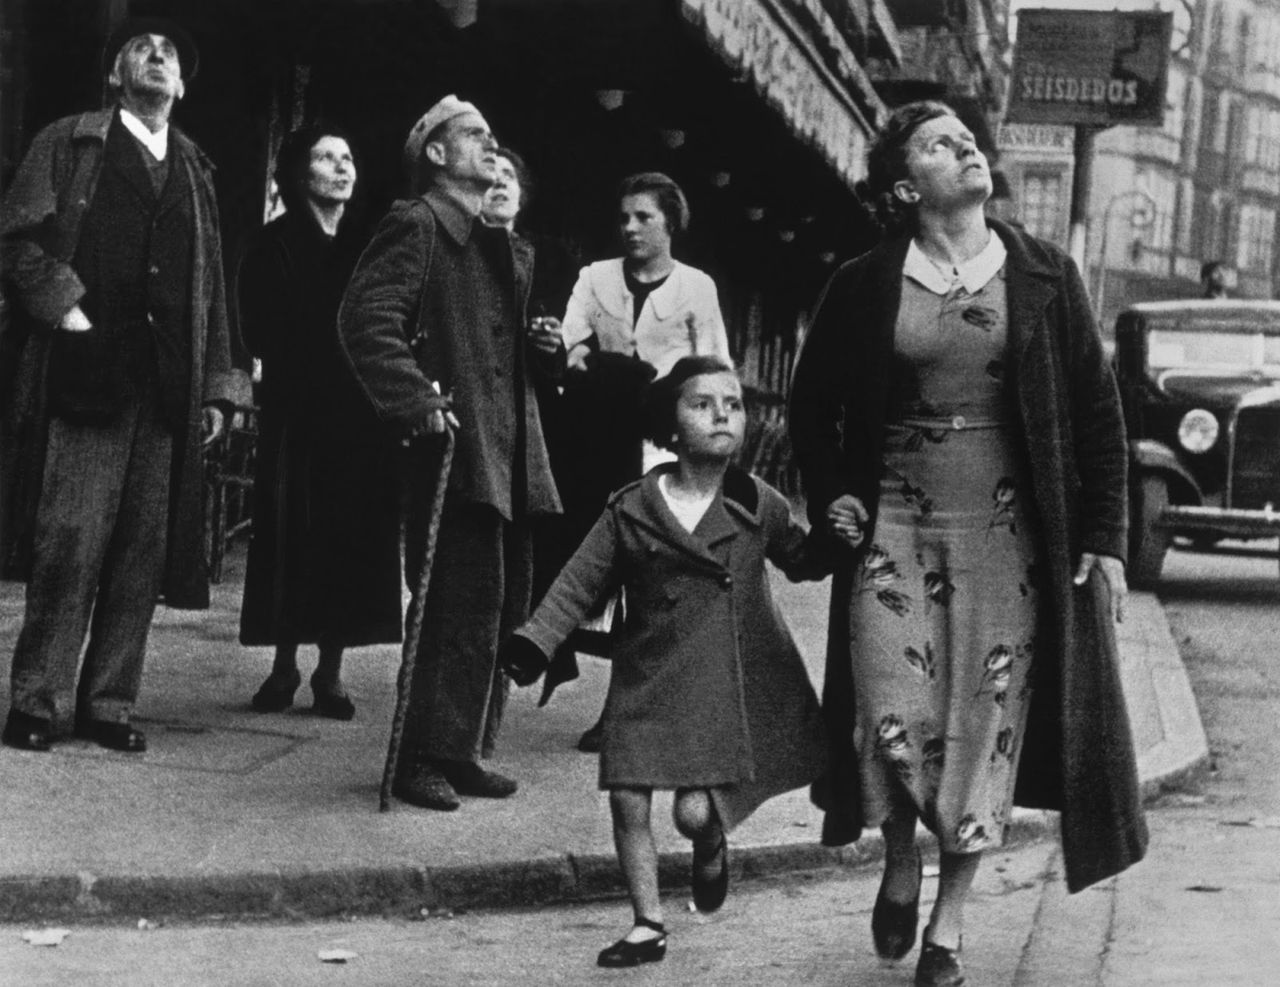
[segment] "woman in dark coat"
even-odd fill
[[[839,554],[833,589],[824,707],[832,748],[832,772],[815,799],[826,811],[824,843],[856,840],[863,825],[880,825],[886,842],[886,870],[871,922],[879,955],[901,959],[916,941],[921,873],[914,835],[919,820],[939,839],[940,883],[917,968],[916,984],[961,984],[962,907],[984,849],[1000,846],[1013,803],[1061,810],[1068,885],[1074,892],[1141,859],[1148,838],[1139,803],[1133,747],[1119,681],[1112,621],[1122,618],[1126,541],[1126,447],[1117,392],[1077,269],[1060,251],[983,215],[992,179],[973,137],[948,106],[928,101],[898,108],[868,155],[868,191],[891,235],[878,248],[838,269],[823,293],[796,367],[789,422],[812,517],[860,541],[856,550]]]
[[[287,212],[262,229],[242,260],[237,287],[244,344],[263,364],[254,511],[241,620],[241,643],[276,646],[273,669],[251,702],[255,711],[280,711],[289,706],[300,681],[296,652],[300,644],[317,643],[320,659],[311,681],[316,713],[338,719],[351,719],[355,708],[340,682],[341,661],[345,647],[397,641],[400,635],[399,529],[391,451],[370,427],[338,346],[335,314],[363,243],[346,212],[357,178],[349,143],[337,128],[315,125],[290,134],[281,145],[275,175]]]

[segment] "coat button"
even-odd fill
[[[963,415],[955,415],[952,420],[952,427],[956,430],[962,430],[966,427],[967,421]]]
[[[160,270],[158,266],[154,264],[152,264],[149,269],[150,273],[153,275],[159,274]]]
[[[723,588],[727,589],[731,588],[733,584],[733,580],[731,576],[726,574],[721,577],[721,584]]]

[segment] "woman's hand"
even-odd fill
[[[847,544],[850,548],[857,548],[862,542],[865,536],[863,530],[869,519],[869,513],[859,498],[849,494],[843,494],[828,506],[826,513],[828,528],[831,535]]]
[[[1123,563],[1118,559],[1111,556],[1084,552],[1081,556],[1080,562],[1074,578],[1075,585],[1080,586],[1085,584],[1092,569],[1097,568],[1101,574],[1108,588],[1111,613],[1117,623],[1123,622],[1125,601],[1127,594],[1127,585]]]

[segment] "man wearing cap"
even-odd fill
[[[116,105],[56,121],[37,134],[6,196],[0,220],[0,258],[20,340],[4,432],[4,558],[6,573],[27,578],[25,618],[12,659],[11,707],[2,738],[6,745],[40,752],[70,728],[106,747],[133,753],[146,750],[146,738],[130,722],[140,685],[149,625],[159,596],[171,607],[199,608],[209,605],[203,548],[202,445],[219,434],[227,408],[248,398],[248,379],[231,368],[216,206],[209,162],[168,120],[197,66],[196,48],[183,30],[161,18],[128,20],[108,39],[102,67]]]
[[[396,202],[379,227],[349,283],[339,315],[340,335],[355,375],[382,422],[399,435],[430,435],[451,427],[430,400],[438,393],[451,394],[457,441],[440,523],[404,741],[393,792],[407,803],[439,810],[457,809],[460,795],[497,798],[514,794],[517,783],[478,765],[493,752],[507,685],[496,665],[496,645],[528,615],[532,564],[531,517],[560,511],[533,389],[534,373],[555,377],[564,367],[564,349],[557,331],[526,329],[527,274],[515,263],[508,231],[479,221],[483,195],[496,178],[495,140],[477,107],[450,95],[433,106],[413,127],[404,147],[404,163],[416,198]],[[434,470],[439,467],[439,439],[416,442],[406,540],[408,585],[415,586],[422,568]]]

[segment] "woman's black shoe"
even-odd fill
[[[709,914],[719,909],[723,904],[727,895],[729,874],[728,869],[727,839],[722,828],[719,841],[711,856],[700,860],[697,846],[695,842],[691,872],[691,882],[693,902],[700,913]],[[722,858],[719,873],[713,878],[707,879],[702,876],[706,866],[717,854]]]
[[[647,963],[661,961],[665,956],[667,944],[667,936],[664,924],[637,917],[634,924],[648,928],[658,933],[657,937],[637,942],[631,942],[624,938],[601,951],[598,955],[597,962],[598,966],[611,968],[632,967]]]
[[[927,936],[923,941],[914,981],[915,987],[960,987],[967,981],[960,960],[962,941],[954,951],[928,941]]]
[[[918,924],[920,889],[922,882],[922,860],[917,850],[918,872],[918,881],[915,897],[908,903],[896,903],[888,899],[882,883],[874,905],[871,923],[874,944],[878,957],[889,960],[898,960],[904,957],[915,944]]]
[[[338,720],[347,721],[353,719],[355,712],[354,704],[346,693],[337,690],[331,685],[321,682],[314,675],[309,679],[314,699],[312,710],[317,715]]]
[[[280,712],[292,705],[294,694],[300,684],[300,673],[295,669],[289,673],[282,673],[273,670],[251,700],[251,705],[254,710],[260,712]]]

